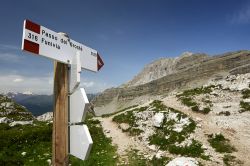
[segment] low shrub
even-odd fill
[[[173,145],[172,144],[169,148],[169,151],[170,153],[184,156],[195,157],[202,157],[200,156],[204,153],[204,149],[202,148],[202,144],[195,140],[192,140],[192,141],[191,145],[182,147],[177,146]]]
[[[240,101],[240,105],[241,109],[239,112],[243,112],[250,111],[250,104],[246,102]]]
[[[243,90],[242,93],[242,97],[243,99],[250,98],[250,89],[245,89],[247,90]]]
[[[230,166],[241,165],[243,164],[243,162],[237,159],[236,158],[236,157],[229,154],[225,154],[223,158],[223,161],[226,166]]]
[[[231,116],[229,115],[232,114],[228,111],[223,111],[218,113],[220,114],[219,115]]]
[[[212,134],[208,136],[208,141],[213,148],[214,148],[216,152],[223,153],[231,153],[235,151],[236,151],[235,147],[234,147],[230,144],[229,140],[225,138],[222,134],[218,134],[214,135]]]

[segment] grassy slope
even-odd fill
[[[52,124],[48,124],[44,122],[34,122],[36,126],[32,125],[27,125],[23,126],[19,125],[14,127],[9,127],[8,124],[0,124],[0,165],[33,165],[39,166],[48,165],[47,159],[51,159],[51,151],[52,144],[51,140],[52,136]],[[109,166],[116,165],[117,159],[113,157],[116,156],[116,148],[111,145],[111,139],[106,137],[103,132],[99,124],[99,121],[93,120],[89,117],[86,123],[87,123],[94,143],[91,151],[89,159],[85,161],[80,160],[71,156],[70,161],[72,165],[81,166],[104,165]],[[26,151],[26,156],[21,154]]]

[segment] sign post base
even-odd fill
[[[52,154],[53,152],[52,165],[55,166],[68,166],[69,159],[68,158],[68,88],[68,65],[55,61],[54,64],[54,110],[53,127],[53,131]]]

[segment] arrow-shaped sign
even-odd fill
[[[88,158],[93,142],[88,129],[86,125],[73,125],[75,126],[70,126],[70,154],[71,154],[80,159],[84,160]]]
[[[76,123],[84,121],[89,106],[89,102],[86,94],[84,89],[82,88],[78,88],[74,93],[70,95],[70,118],[69,118],[71,123]]]
[[[96,50],[93,49],[75,41],[61,34],[59,34],[49,29],[38,24],[32,22],[28,20],[24,21],[23,33],[22,46],[22,50],[28,51],[32,53],[42,55],[42,56],[68,64],[72,64],[73,57],[77,55],[75,54],[79,51],[81,64],[81,68],[96,72],[100,70],[100,68],[104,65],[103,61]]]

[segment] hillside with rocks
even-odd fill
[[[154,99],[120,110],[116,113],[103,115],[96,119],[100,120],[106,136],[111,138],[113,145],[117,146],[120,162],[125,165],[130,165],[139,164],[128,154],[132,154],[137,160],[145,165],[169,165],[167,166],[188,164],[191,165],[208,165],[212,166],[227,165],[250,165],[250,158],[246,157],[250,152],[250,73],[245,74],[229,75],[219,79],[212,79],[202,86],[195,88],[171,93],[167,95],[159,97],[156,101]]]
[[[2,95],[0,95],[0,123],[10,123],[10,126],[14,126],[18,124],[31,124],[34,119],[33,115],[23,106],[18,104],[6,96]]]
[[[184,53],[181,57],[171,59],[167,58],[161,59],[146,66],[143,71],[138,74],[135,78],[120,87],[108,89],[96,97],[92,102],[94,104],[96,115],[100,115],[113,112],[136,104],[145,102],[158,96],[166,95],[174,91],[197,87],[201,86],[211,79],[220,79],[228,75],[242,74],[250,72],[250,51],[239,51],[235,52],[231,52],[220,55],[213,56],[209,56],[205,54]]]
[[[85,122],[88,126],[94,143],[89,159],[84,162],[70,155],[70,164],[75,165],[142,165],[157,166],[161,165],[172,166],[188,164],[194,166],[202,165],[215,166],[225,165],[230,166],[241,165],[246,166],[250,165],[250,159],[245,156],[250,153],[250,113],[250,73],[245,74],[229,75],[223,77],[208,80],[205,84],[199,87],[176,91],[157,97],[157,99],[150,99],[117,111],[116,113],[106,114],[99,117],[93,117],[89,113]],[[2,134],[0,136],[0,144],[2,148],[0,151],[0,165],[10,164],[15,165],[51,165],[51,144],[53,113],[49,112],[37,117],[35,117],[24,107],[16,103],[8,97],[1,95],[0,101],[1,109],[1,118],[0,129]]]

